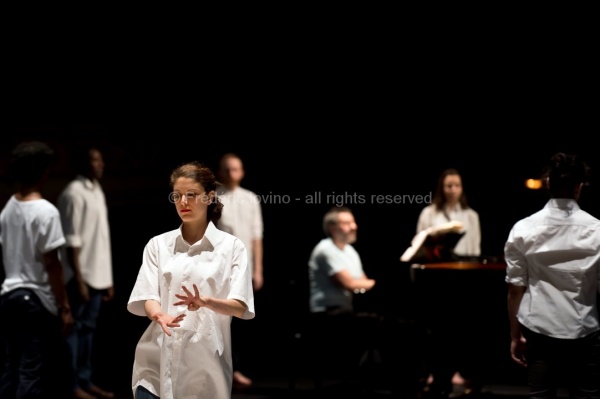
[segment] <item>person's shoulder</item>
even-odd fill
[[[513,225],[512,230],[515,232],[528,229],[536,224],[540,217],[544,218],[545,214],[544,209],[543,209],[524,217],[516,221]]]
[[[595,226],[598,225],[600,225],[600,219],[593,215],[587,211],[583,209],[580,209],[580,212],[577,213],[581,216],[579,217],[584,217],[589,223]]]
[[[331,238],[322,238],[314,247],[316,251],[324,251],[329,249],[335,247],[335,246]]]
[[[216,244],[216,243],[231,242],[235,242],[239,241],[239,245],[244,243],[238,237],[233,234],[226,231],[218,228],[215,223],[211,222],[205,233],[205,235],[208,239],[210,241]]]
[[[324,256],[324,254],[328,253],[331,247],[332,241],[327,239],[328,238],[323,238],[318,241],[313,247],[310,253],[310,258],[313,259]]]
[[[42,199],[40,202],[40,205],[48,210],[49,212],[57,214],[59,213],[59,210],[55,204],[46,199]]]
[[[81,179],[77,178],[73,178],[68,182],[67,183],[59,194],[59,198],[62,197],[71,196],[76,195],[77,192],[83,189],[84,185],[84,184]]]
[[[436,212],[436,208],[434,204],[429,204],[420,210],[420,215],[425,215]]]
[[[175,229],[169,231],[157,234],[151,237],[148,241],[148,245],[153,244],[157,244],[163,242],[169,242],[179,235],[180,235],[180,231],[179,229]]]
[[[241,186],[237,188],[238,193],[241,195],[256,197],[257,195],[256,193],[244,187]]]
[[[60,217],[60,213],[57,207],[52,203],[46,199],[43,198],[31,203],[33,204],[37,210],[38,217],[42,217],[42,220],[54,219],[58,220]]]
[[[358,255],[358,251],[355,246],[351,244],[347,244],[346,247],[348,251]]]
[[[236,236],[233,234],[223,230],[218,229],[214,229],[216,230],[210,234],[220,241],[233,241],[242,245],[244,245],[241,239]]]
[[[471,215],[474,216],[478,217],[479,215],[479,213],[473,208],[469,206],[464,210]]]

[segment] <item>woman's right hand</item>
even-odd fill
[[[180,327],[180,323],[186,315],[184,313],[174,317],[168,314],[163,313],[159,312],[153,315],[152,319],[159,324],[166,335],[171,336],[170,328],[176,327]]]

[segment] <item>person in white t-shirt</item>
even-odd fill
[[[65,242],[58,209],[42,196],[42,189],[46,182],[53,158],[54,151],[45,143],[33,141],[19,144],[12,152],[10,175],[15,179],[16,189],[0,213],[0,241],[5,278],[0,289],[0,313],[3,323],[0,333],[0,349],[5,357],[0,364],[0,398],[24,398],[41,399],[66,396],[69,388],[61,389],[61,381],[57,378],[60,370],[61,378],[68,370],[61,361],[65,356],[64,336],[68,334],[74,325],[61,262],[57,251]]]
[[[309,340],[315,355],[315,377],[319,389],[326,374],[348,380],[357,369],[366,334],[362,334],[354,306],[354,295],[370,291],[375,285],[376,281],[368,277],[364,270],[361,258],[353,245],[356,241],[358,227],[353,212],[346,206],[332,207],[324,216],[322,224],[326,238],[321,239],[312,250],[308,262],[309,288],[309,308],[311,315],[309,330]]]

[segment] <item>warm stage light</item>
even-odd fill
[[[525,182],[525,186],[529,189],[537,190],[538,189],[542,188],[542,180],[540,179],[527,179]]]

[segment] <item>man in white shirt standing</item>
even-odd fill
[[[527,367],[530,398],[547,398],[556,397],[557,384],[564,383],[568,385],[571,398],[600,398],[600,341],[597,296],[600,291],[600,221],[579,207],[578,201],[589,171],[587,165],[576,155],[558,153],[552,156],[545,181],[551,197],[543,209],[516,223],[511,230],[505,246],[505,258],[507,263],[508,305],[511,339],[511,357],[517,364]]]
[[[113,280],[110,231],[108,220],[108,212],[104,193],[99,181],[104,171],[104,163],[101,151],[93,147],[89,147],[75,154],[75,164],[77,175],[59,195],[57,203],[61,216],[63,229],[66,239],[66,244],[61,254],[66,267],[67,285],[76,327],[67,339],[71,352],[75,378],[72,395],[77,399],[112,398],[115,394],[104,390],[93,383],[92,362],[92,351],[97,322],[102,302],[113,298]]]
[[[219,167],[219,178],[222,185],[217,190],[217,195],[223,204],[223,213],[216,227],[239,238],[245,245],[248,251],[248,264],[252,272],[253,291],[259,291],[263,285],[263,222],[261,205],[258,196],[251,191],[241,187],[245,172],[241,158],[237,155],[232,153],[226,153],[220,158]],[[233,384],[235,388],[249,388],[252,384],[252,380],[243,373],[247,335],[242,329],[246,326],[235,319],[232,321],[233,357]]]

